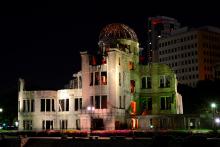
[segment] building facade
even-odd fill
[[[137,36],[133,30],[124,24],[108,24],[100,33],[98,44],[100,48],[92,53],[85,51],[81,52],[81,71],[73,75],[73,79],[65,89],[54,91],[26,91],[24,87],[24,81],[20,80],[19,98],[18,99],[19,107],[18,117],[20,130],[70,129],[91,130],[110,130],[128,128],[138,128],[138,116],[145,115],[183,114],[182,99],[177,90],[177,81],[175,75],[167,65],[159,64],[155,64],[143,65],[139,64],[139,45]]]
[[[158,51],[159,47],[158,44],[158,40],[161,38],[169,36],[171,33],[172,32],[177,29],[180,28],[180,24],[176,19],[164,16],[158,16],[154,17],[150,17],[148,18],[148,22],[147,26],[148,28],[147,33],[148,37],[147,42],[147,61],[148,63],[155,62],[159,62]]]
[[[195,87],[197,82],[200,80],[214,80],[215,76],[215,67],[220,61],[220,41],[219,43],[220,37],[220,29],[210,26],[203,27],[196,29],[189,29],[186,27],[176,31],[170,36],[159,40],[159,59],[160,63],[168,64],[175,72],[177,76],[178,81],[183,84],[186,84],[190,86]]]

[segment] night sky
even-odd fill
[[[211,25],[220,27],[220,16],[218,12],[217,4],[211,3],[189,4],[190,1],[184,1],[183,5],[181,1],[157,1],[153,2],[147,1],[118,1],[114,0],[108,1],[96,1],[92,0],[84,1],[80,1],[74,0],[74,2],[57,2],[33,3],[17,2],[12,4],[10,3],[1,4],[0,17],[0,47],[1,51],[0,58],[0,99],[8,99],[9,102],[12,98],[17,100],[17,82],[19,77],[24,78],[26,82],[27,87],[31,89],[61,89],[71,78],[72,74],[80,69],[80,56],[79,51],[86,50],[93,50],[97,48],[99,33],[104,26],[110,23],[124,23],[131,27],[137,34],[141,47],[146,47],[146,30],[147,18],[150,16],[162,15],[176,18],[183,26],[187,26],[195,27],[205,25]]]

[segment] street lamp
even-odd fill
[[[215,118],[215,122],[217,127],[216,126],[216,131],[218,129],[220,122],[220,118],[216,117],[218,118]]]
[[[216,103],[211,103],[212,113],[213,113],[212,116],[212,125],[213,131],[215,128],[215,120],[214,120],[216,108],[217,107]]]
[[[89,111],[90,118],[90,122],[91,120],[90,125],[90,129],[89,136],[90,136],[92,132],[93,122],[92,113],[94,112],[95,108],[94,106],[88,106],[87,109],[88,113]]]
[[[18,121],[15,121],[15,125],[17,128],[19,124]]]
[[[220,118],[215,118],[215,123],[219,124],[220,122]]]
[[[216,107],[216,103],[211,103],[211,108],[215,109]]]
[[[0,108],[0,113],[4,112],[3,111],[3,108]],[[2,115],[0,115],[0,124],[2,120]],[[0,130],[1,129],[4,127],[0,126]]]

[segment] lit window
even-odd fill
[[[129,66],[128,64],[129,70],[134,70],[134,63],[130,61],[129,62]]]
[[[97,65],[97,57],[95,55],[91,55],[90,57],[89,55],[89,65]]]
[[[101,84],[103,85],[107,85],[107,72],[101,72]]]
[[[135,92],[135,82],[136,81],[132,80],[130,82],[130,92],[133,93]]]
[[[105,56],[103,56],[102,59],[102,64],[106,64],[107,62],[107,60]]]
[[[130,105],[131,107],[131,113],[134,114],[136,113],[136,102],[135,101],[131,101]]]
[[[138,128],[138,119],[132,118],[131,121],[131,125],[132,129],[134,129]]]
[[[95,85],[99,85],[100,76],[99,78],[99,72],[95,72]]]

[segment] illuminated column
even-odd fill
[[[88,135],[90,136],[92,132],[93,126],[93,116],[92,116],[95,109],[96,108],[92,106],[88,106],[87,109],[88,112],[90,117],[90,131]]]

